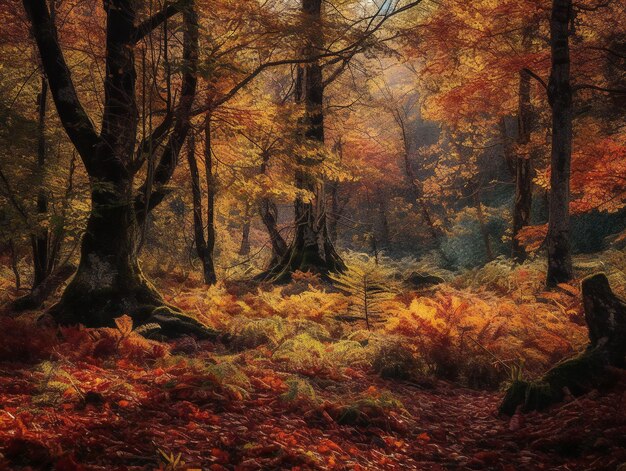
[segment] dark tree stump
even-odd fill
[[[584,352],[577,356],[563,361],[552,368],[540,380],[531,382],[523,381],[516,381],[510,386],[500,407],[500,412],[511,416],[520,405],[524,411],[541,410],[554,403],[562,401],[566,393],[570,393],[574,396],[584,394],[592,389],[607,385],[614,379],[609,367],[624,368],[626,351],[626,303],[612,292],[607,277],[603,274],[596,274],[582,281],[582,295],[586,321],[589,331],[589,344]]]
[[[589,329],[590,348],[600,348],[606,351],[609,365],[624,368],[625,364],[626,346],[626,303],[615,295],[610,288],[607,277],[603,274],[597,274],[585,279],[582,284],[583,301],[585,313],[585,319]]]

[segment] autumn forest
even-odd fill
[[[626,470],[626,3],[619,0],[0,0],[0,470],[451,470]]]

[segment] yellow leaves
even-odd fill
[[[409,312],[414,315],[422,319],[431,321],[435,320],[437,313],[437,308],[427,304],[423,302],[416,298],[411,303],[409,307]]]
[[[531,226],[527,226],[521,229],[517,236],[518,239],[527,252],[533,252],[539,249],[542,245],[547,235],[548,225],[544,224],[545,225]]]

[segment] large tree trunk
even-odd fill
[[[288,249],[287,244],[278,229],[277,220],[278,222],[278,209],[275,203],[268,198],[263,198],[260,203],[260,207],[259,211],[262,221],[266,228],[269,234],[272,251],[270,266],[278,264],[282,257],[284,257]]]
[[[295,236],[287,252],[279,263],[261,276],[277,280],[289,279],[294,271],[308,271],[325,275],[331,272],[343,271],[345,265],[336,251],[328,233],[324,184],[312,175],[311,169],[320,164],[323,157],[299,157],[295,178],[296,187],[308,191],[315,196],[314,201],[306,201],[298,196],[295,202]],[[306,65],[299,67],[295,94],[296,102],[304,104],[305,116],[302,120],[303,136],[305,145],[319,148],[321,155],[324,142],[324,122],[323,103],[324,87],[321,66],[316,59]],[[302,0],[302,5],[308,37],[304,52],[304,57],[311,57],[323,51],[323,36],[321,28],[321,0]]]
[[[137,258],[138,226],[133,201],[129,196],[133,181],[127,180],[116,184],[116,189],[93,189],[91,197],[92,209],[82,241],[80,262],[76,274],[64,292],[60,301],[51,311],[61,324],[83,324],[93,326],[114,326],[113,319],[123,314],[129,314],[136,322],[145,322],[155,308],[163,304],[161,297],[142,275]]]
[[[163,335],[172,336],[189,333],[204,337],[210,335],[210,331],[192,318],[166,303],[158,292],[144,276],[138,262],[137,253],[140,230],[133,198],[129,197],[133,182],[127,180],[117,184],[115,189],[92,189],[92,209],[82,241],[80,262],[76,273],[65,290],[59,302],[49,311],[58,322],[65,325],[82,324],[92,327],[115,326],[114,319],[124,314],[131,316],[136,325],[157,323],[161,326]]]
[[[572,144],[572,92],[570,77],[569,30],[572,15],[572,0],[553,0],[552,14],[550,23],[552,56],[552,66],[548,89],[548,97],[552,110],[552,136],[550,194],[549,207],[549,222],[547,239],[548,259],[547,286],[569,281],[573,275],[571,255],[569,202],[570,204],[570,175]]]
[[[213,333],[195,320],[166,304],[156,290],[142,275],[137,258],[138,229],[142,220],[167,194],[167,184],[175,169],[179,152],[189,128],[189,116],[196,89],[196,69],[198,54],[197,18],[192,5],[184,5],[183,61],[186,65],[181,82],[179,103],[174,112],[176,119],[165,119],[152,136],[145,136],[139,152],[135,152],[138,117],[135,86],[136,78],[134,51],[136,42],[170,16],[182,9],[182,5],[170,6],[137,28],[135,24],[137,3],[130,0],[109,0],[105,5],[107,18],[106,31],[106,72],[104,80],[104,109],[101,134],[97,134],[79,99],[57,38],[56,29],[44,0],[23,0],[31,25],[58,114],[68,136],[80,154],[90,178],[92,207],[81,248],[81,259],[76,274],[64,292],[59,302],[50,311],[58,322],[64,324],[82,324],[93,327],[114,325],[114,319],[124,314],[130,315],[137,325],[144,323],[156,323],[161,325],[161,335],[172,336],[188,333],[206,336]],[[146,181],[137,195],[133,195],[133,179],[145,161],[146,150],[160,148],[152,145],[154,140],[161,141],[169,132],[169,137],[154,172],[154,181]]]
[[[272,251],[269,267],[272,267],[278,264],[281,259],[286,254],[288,247],[278,228],[278,209],[275,203],[269,197],[263,196],[259,203],[259,215],[269,234]],[[267,173],[270,156],[268,152],[263,152],[259,172],[262,176]]]
[[[515,194],[513,214],[512,249],[512,257],[519,263],[524,262],[527,256],[526,250],[517,237],[521,229],[529,225],[530,221],[532,205],[532,186],[533,174],[532,155],[517,155],[515,162]],[[518,119],[518,137],[517,142],[520,147],[528,146],[530,139],[532,115],[530,75],[525,71],[520,71]]]

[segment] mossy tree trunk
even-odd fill
[[[125,313],[132,313],[135,321],[144,322],[154,308],[163,304],[162,299],[142,275],[137,258],[138,226],[131,190],[132,180],[127,180],[117,184],[115,188],[107,188],[103,182],[100,188],[93,188],[91,196],[92,209],[82,241],[80,262],[76,273],[63,294],[60,302],[52,311],[59,322],[66,324],[82,324],[94,326],[113,326],[113,318]]]
[[[113,326],[115,318],[125,314],[130,315],[136,324],[159,323],[163,335],[172,336],[188,333],[209,335],[210,331],[194,320],[166,304],[160,295],[141,273],[137,257],[139,229],[148,213],[163,200],[168,191],[166,184],[172,177],[180,150],[189,129],[189,117],[196,89],[196,69],[198,57],[197,17],[191,3],[171,5],[142,23],[135,25],[138,3],[131,0],[111,0],[105,3],[106,15],[106,72],[104,80],[104,108],[101,131],[97,133],[79,98],[57,37],[56,29],[45,0],[23,0],[58,114],[67,134],[81,158],[90,177],[92,206],[86,230],[82,240],[80,263],[76,274],[51,312],[55,319],[62,324],[83,324],[90,327]],[[168,114],[160,125],[136,147],[139,116],[136,95],[135,45],[168,18],[180,11],[183,15],[183,61],[186,65],[180,83],[179,102]],[[134,190],[134,179],[143,165],[160,151],[154,171],[138,190]]]

